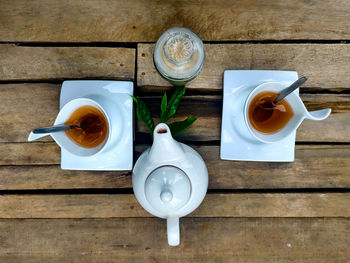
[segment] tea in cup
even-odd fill
[[[108,133],[108,123],[104,113],[97,108],[89,105],[85,105],[75,110],[64,124],[75,127],[75,128],[64,131],[69,138],[80,146],[87,148],[92,148],[96,147],[105,141]]]
[[[34,134],[32,131],[27,140],[32,141],[44,136],[49,135],[54,139],[59,146],[74,155],[82,157],[92,156],[104,150],[111,139],[111,132],[112,130],[110,118],[102,106],[95,100],[88,98],[78,98],[70,101],[62,107],[56,118],[54,125],[72,125],[76,126],[69,130],[44,134]]]
[[[277,82],[267,82],[258,86],[249,94],[245,103],[244,112],[244,119],[250,133],[258,140],[265,143],[269,143],[279,141],[287,137],[300,126],[300,125],[305,118],[313,120],[322,120],[328,117],[332,109],[325,109],[317,111],[308,112],[298,94],[294,92],[289,95],[277,103],[274,102],[282,90],[288,87],[288,84]]]

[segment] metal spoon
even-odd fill
[[[273,104],[277,104],[276,103],[284,98],[291,93],[296,89],[301,86],[301,85],[307,81],[307,78],[303,76],[296,81],[287,88],[281,91],[280,95],[274,100]]]
[[[261,102],[258,106],[260,107],[259,108],[264,110],[264,114],[262,116],[260,121],[265,121],[271,117],[273,113],[273,110],[279,105],[275,105],[287,96],[304,83],[306,82],[307,78],[305,77],[301,77],[293,83],[288,87],[280,92],[279,96],[273,101],[261,101]],[[260,111],[256,108],[253,114],[257,115]]]
[[[75,128],[80,128],[80,126],[78,125],[57,125],[55,126],[46,127],[38,128],[34,129],[33,132],[34,134],[49,133],[58,132],[67,130]]]
[[[80,128],[86,131],[88,131],[92,133],[101,131],[101,129],[98,116],[90,116],[86,118],[78,125],[58,125],[47,127],[38,128],[33,130],[34,135],[35,134],[50,133],[63,131],[76,128]]]

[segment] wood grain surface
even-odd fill
[[[32,129],[53,124],[59,109],[59,101],[60,85],[55,85],[43,83],[29,84],[6,84],[0,85],[0,111],[3,115],[0,124],[0,142],[26,142],[29,134]],[[298,130],[297,135],[297,141],[306,142],[350,142],[350,94],[302,94],[301,96],[306,105],[309,110],[315,110],[330,107],[333,112],[329,118],[320,122],[306,120]],[[191,128],[178,137],[177,139],[195,141],[215,141],[220,140],[221,132],[222,96],[185,96],[181,104],[178,112],[174,120],[181,120],[190,115],[198,117],[198,119]],[[161,101],[161,97],[156,97],[148,96],[143,98],[156,118],[159,114],[159,106]],[[146,138],[150,139],[147,129],[144,124],[136,121],[135,130],[137,137],[141,139]],[[51,140],[49,136],[41,139],[41,141]]]
[[[0,262],[82,262],[87,263],[98,262],[102,263],[113,262],[123,263],[136,262],[191,262],[196,263],[211,262],[246,262],[259,263],[263,262],[306,263],[327,263],[332,262],[347,263],[350,256],[350,218],[184,218],[180,219],[181,242],[179,247],[169,247],[166,240],[166,225],[165,220],[153,218],[119,218],[115,219],[6,219],[0,220],[0,236],[2,241],[0,245]]]
[[[225,70],[288,70],[297,71],[300,76],[308,76],[308,81],[302,86],[311,88],[341,90],[350,88],[350,70],[347,66],[350,56],[350,46],[346,44],[206,44],[205,47],[206,56],[204,66],[202,71],[198,77],[187,85],[188,89],[202,90],[202,92],[206,92],[218,90],[222,90],[223,86],[223,75]],[[138,86],[151,86],[146,92],[157,91],[156,86],[170,86],[170,84],[159,75],[154,66],[153,57],[154,44],[138,44],[137,65],[137,80]]]
[[[12,263],[33,262],[109,263],[220,262],[255,263],[268,262],[299,263],[348,263],[350,256],[350,67],[350,1],[344,0],[274,0],[270,1],[242,0],[159,1],[129,0],[46,1],[0,0],[0,262]],[[181,241],[179,247],[169,247],[166,238],[166,221],[152,216],[140,206],[132,193],[131,171],[73,171],[60,169],[60,149],[49,136],[28,144],[27,137],[32,128],[53,124],[59,109],[59,98],[62,81],[72,79],[105,79],[134,81],[135,94],[146,102],[157,122],[162,92],[167,91],[168,97],[173,89],[155,70],[152,56],[155,42],[163,31],[174,26],[189,27],[205,41],[206,60],[202,73],[190,84],[174,120],[181,120],[190,115],[199,117],[192,127],[176,139],[191,145],[203,158],[209,171],[209,191],[200,207],[187,217],[180,219]],[[290,163],[224,161],[219,158],[223,83],[223,71],[230,70],[292,70],[309,78],[301,90],[301,97],[308,109],[313,110],[330,107],[333,112],[327,120],[320,122],[305,121],[297,131],[295,161]],[[135,119],[134,162],[152,142],[144,125]]]
[[[299,188],[350,188],[350,179],[348,171],[350,170],[350,145],[296,145],[296,158],[294,162],[290,163],[251,162],[223,161],[219,159],[219,146],[200,146],[190,145],[200,153],[205,161],[209,171],[209,189],[266,189]],[[59,167],[60,159],[59,148],[54,142],[34,142],[32,143],[14,143],[0,144],[0,189],[5,190],[38,189],[62,189],[97,188],[131,188],[131,177],[129,172],[117,172],[69,171],[63,170]],[[141,152],[145,150],[147,146],[140,145],[135,148],[136,153],[135,160]]]
[[[0,45],[0,59],[1,63],[0,72],[0,80],[4,81],[15,80],[40,80],[65,79],[69,78],[80,79],[92,78],[97,79],[110,79],[133,80],[135,67],[135,49],[123,48],[84,47],[27,47],[12,45]]]
[[[349,19],[350,15],[350,5],[348,0],[325,1],[277,0],[265,2],[254,0],[244,1],[228,0],[177,1],[173,0],[167,1],[120,0],[116,1],[102,0],[93,0],[76,3],[68,0],[57,1],[53,0],[43,2],[19,0],[12,1],[2,0],[0,14],[0,41],[41,42],[153,42],[167,29],[174,26],[183,26],[193,29],[203,40],[210,41],[241,40],[265,40],[302,39],[306,40],[333,39],[350,39]]]
[[[104,171],[104,172],[72,170],[62,170],[60,165],[9,165],[7,166],[0,166],[0,190],[35,190],[42,189],[82,189],[101,188],[105,189],[110,188],[131,188],[131,171]],[[336,178],[333,183],[337,181]]]
[[[235,194],[208,194],[199,208],[188,217],[350,217],[350,193],[317,193],[307,194],[303,193],[291,194],[286,194],[239,193]],[[140,206],[134,195],[130,194],[85,194],[80,195],[2,195],[0,199],[0,218],[100,218],[141,217],[153,217]]]

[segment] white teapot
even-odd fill
[[[200,155],[190,147],[173,139],[169,127],[163,123],[159,123],[154,130],[154,139],[152,147],[144,151],[137,161],[134,167],[132,178],[133,189],[137,199],[141,206],[150,213],[158,217],[167,219],[167,228],[168,244],[172,246],[180,245],[179,218],[192,212],[200,205],[204,198],[208,187],[208,174],[206,166]]]

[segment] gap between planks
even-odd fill
[[[112,42],[114,41],[106,42],[29,42],[18,42],[4,41],[0,41],[0,45],[14,45],[19,46],[42,47],[115,47],[136,48],[138,44],[154,44],[157,43],[153,41],[123,42]],[[280,40],[232,40],[214,41],[202,40],[204,44],[220,44],[224,45],[237,44],[300,44],[350,44],[350,39],[318,40],[320,39],[282,39]]]

